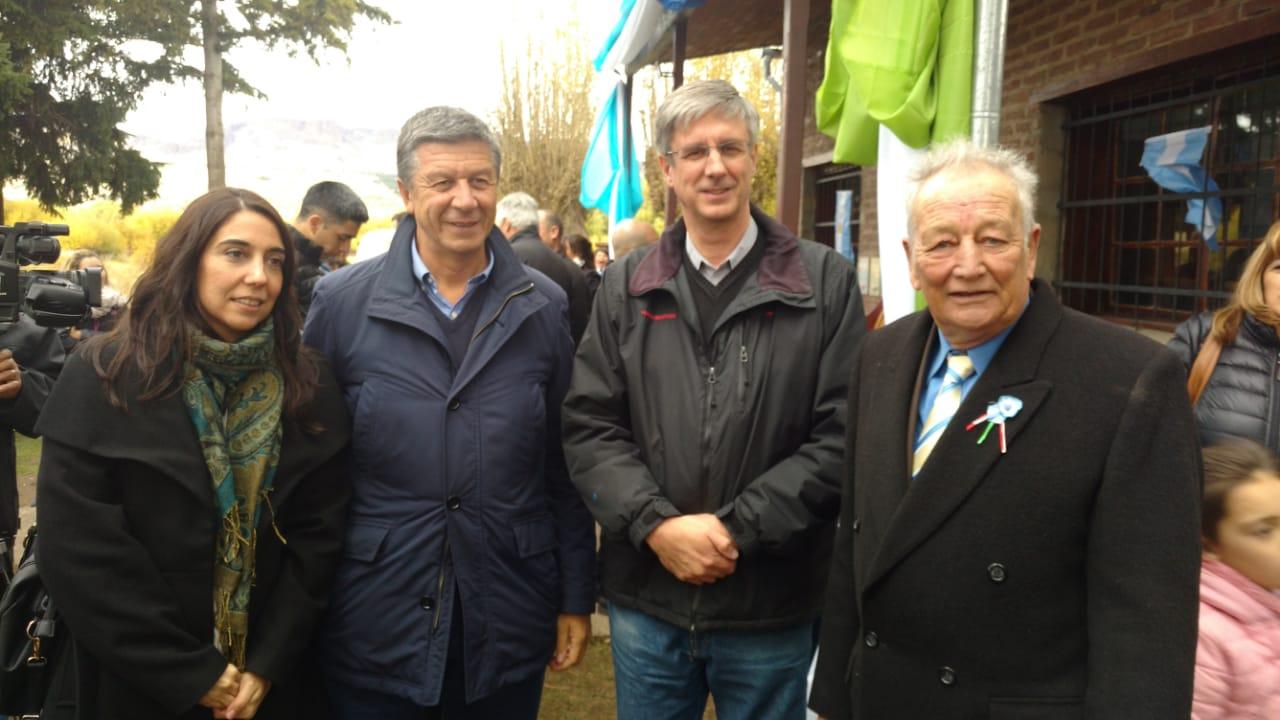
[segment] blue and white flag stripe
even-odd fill
[[[1159,186],[1169,191],[1182,193],[1215,192],[1220,188],[1200,164],[1209,138],[1210,127],[1206,126],[1151,137],[1146,140],[1140,165]],[[1198,228],[1205,242],[1212,251],[1219,248],[1216,237],[1223,215],[1223,207],[1220,198],[1195,198],[1188,200],[1188,209],[1183,221]]]

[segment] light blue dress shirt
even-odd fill
[[[451,304],[440,293],[436,282],[419,254],[416,242],[411,245],[411,258],[415,276],[424,292],[437,309],[451,319],[456,319],[461,312],[468,299],[474,294],[477,287],[486,281],[494,266],[494,256],[486,250],[489,262],[482,271],[468,281],[467,288],[461,298],[455,303]]]
[[[917,437],[923,430],[923,425],[943,384],[946,368],[945,358],[952,352],[956,352],[940,331],[935,330],[937,337],[926,371],[926,383],[920,395],[916,433]],[[968,349],[967,353],[975,371],[961,384],[961,398],[964,399],[988,366],[1008,335],[1021,319],[1021,313],[1018,319],[998,335],[978,346]]]

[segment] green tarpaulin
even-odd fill
[[[922,148],[930,142],[969,134],[972,97],[974,0],[833,0],[832,24],[825,61],[825,75],[816,97],[817,128],[835,139],[834,162],[863,165],[877,164],[878,125],[885,125],[908,146]]]

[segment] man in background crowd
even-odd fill
[[[619,222],[615,227],[611,239],[615,261],[621,259],[634,250],[650,246],[658,242],[659,238],[653,226],[646,222],[634,219],[630,219]]]
[[[13,545],[19,526],[15,431],[34,438],[35,425],[40,411],[62,367],[65,357],[63,345],[56,330],[39,326],[25,315],[19,315],[15,322],[0,325],[0,543],[0,562],[6,563],[2,571],[7,578],[13,566]]]
[[[543,244],[555,253],[561,256],[566,256],[566,249],[564,245],[563,228],[563,222],[557,213],[548,209],[538,209],[537,234]]]
[[[324,181],[312,186],[305,195],[299,212],[290,229],[297,259],[296,286],[301,311],[305,316],[309,309],[314,288],[320,277],[346,263],[352,240],[369,217],[366,206],[350,187],[338,182]]]
[[[553,252],[545,243],[540,241],[539,228],[539,212],[536,200],[527,193],[515,192],[505,196],[497,203],[496,218],[497,227],[510,242],[516,254],[524,264],[539,271],[561,287],[568,299],[570,332],[576,347],[586,326],[590,310],[591,296],[581,270],[569,259]]]

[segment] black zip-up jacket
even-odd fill
[[[848,377],[855,350],[866,328],[854,266],[826,247],[798,239],[774,220],[752,207],[763,249],[759,265],[714,327],[711,354],[704,352],[690,282],[682,269],[686,226],[677,221],[651,250],[632,252],[606,270],[578,355],[563,413],[565,448],[573,480],[602,528],[601,579],[604,598],[675,624],[702,629],[783,627],[814,619],[820,611],[839,503]],[[666,517],[714,512],[726,526],[740,551],[735,573],[710,585],[696,586],[675,579],[644,541]]]
[[[316,284],[326,273],[322,266],[322,248],[305,237],[295,228],[290,225],[289,230],[295,250],[296,263],[295,280],[295,287],[298,298],[300,311],[304,319],[308,313]]]
[[[1224,348],[1195,409],[1201,445],[1206,446],[1232,437],[1252,439],[1275,451],[1280,448],[1280,351],[1280,340],[1274,330],[1247,314],[1232,344]],[[1178,327],[1168,347],[1177,354],[1189,372],[1212,326],[1213,312],[1190,317]]]

